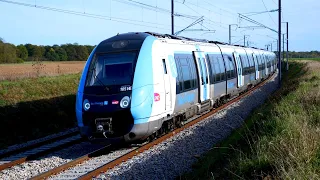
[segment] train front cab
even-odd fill
[[[166,90],[165,85],[170,86],[170,82],[166,84],[164,80],[166,78],[161,71],[164,69],[162,59],[155,61],[153,52],[158,52],[152,47],[158,42],[156,38],[145,33],[128,33],[115,36],[101,42],[93,51],[87,61],[80,82],[77,95],[76,110],[78,125],[81,135],[88,138],[93,141],[113,140],[132,141],[145,138],[151,133],[161,127],[163,117],[170,115],[169,108],[171,104],[166,104],[167,100],[170,103],[172,99],[166,97],[167,92],[171,96],[169,87]],[[167,107],[168,111],[163,110]],[[166,57],[162,58],[166,61]],[[167,71],[170,72],[170,67]]]

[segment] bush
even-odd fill
[[[16,61],[18,63],[24,63],[24,60],[20,58],[17,58]]]

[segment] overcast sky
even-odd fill
[[[0,0],[0,18],[1,22],[0,33],[0,37],[6,41],[16,45],[29,43],[40,45],[47,45],[73,43],[95,45],[105,39],[120,33],[141,31],[142,32],[148,31],[162,33],[171,33],[171,17],[170,13],[171,5],[171,0],[67,0],[16,0],[8,1]],[[277,31],[278,29],[278,12],[272,12],[255,15],[249,14],[253,12],[260,12],[274,10],[278,9],[278,0],[175,0],[175,12],[185,17],[175,17],[175,32],[180,30],[188,26],[198,18],[204,15],[204,20],[201,25],[198,24],[188,29],[205,29],[211,31],[185,31],[178,35],[183,36],[227,42],[229,41],[229,24],[238,24],[232,26],[232,43],[243,44],[244,35],[249,42],[249,45],[262,48],[267,44],[273,43],[273,50],[276,49],[276,45],[277,33],[265,28],[243,28],[250,26],[258,26],[243,19],[239,19],[238,13],[246,15],[268,27]],[[315,0],[282,0],[283,9],[282,22],[290,22],[289,23],[289,50],[302,51],[320,50],[320,25],[319,21],[320,15],[320,2]],[[132,1],[143,3],[159,8],[157,11],[153,9],[149,10],[146,6],[142,7]],[[7,2],[15,2],[26,3],[23,5],[11,4]],[[286,25],[282,23],[282,29],[285,34],[286,31]],[[69,10],[69,13],[56,12],[62,10]],[[48,10],[48,8],[56,8],[55,11]],[[74,15],[75,12],[84,16]],[[94,18],[87,16],[91,16],[95,14]],[[73,14],[69,14],[71,10]]]

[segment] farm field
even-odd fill
[[[282,87],[269,98],[266,103],[254,111],[241,128],[236,130],[226,139],[214,147],[196,162],[193,166],[193,171],[182,176],[181,179],[288,179],[320,179],[320,73],[320,61],[297,60],[299,61],[289,61],[290,68],[288,72],[283,72]]]
[[[53,62],[49,61],[45,61],[41,62],[28,62],[20,64],[0,64],[0,80],[13,80],[15,79],[26,78],[42,76],[53,76],[65,74],[73,74],[81,72],[83,68],[86,61],[63,61]]]
[[[75,111],[75,96],[78,86],[80,77],[80,73],[75,74],[71,74],[55,76],[9,80],[0,81],[0,149],[4,148],[11,145],[35,139],[59,132],[76,126]]]

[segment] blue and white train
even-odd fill
[[[147,32],[120,34],[105,40],[98,44],[91,53],[84,67],[77,93],[76,104],[76,116],[81,135],[91,140],[114,139],[122,140],[129,142],[151,138],[180,126],[194,116],[214,108],[254,86],[265,79],[276,71],[277,67],[276,57],[274,53],[254,48],[234,46],[218,42]]]

